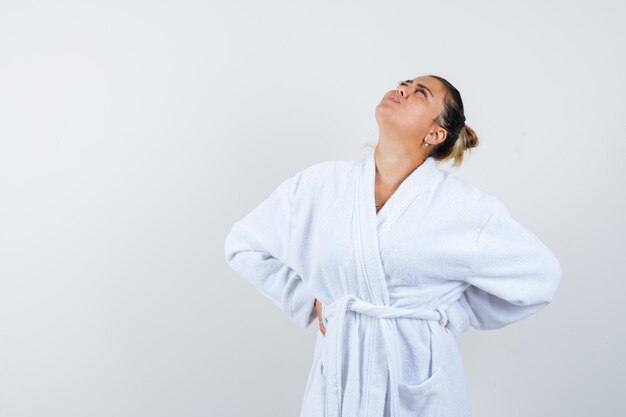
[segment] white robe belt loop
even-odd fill
[[[446,312],[447,304],[431,309],[420,308],[412,309],[377,305],[361,300],[354,295],[350,294],[344,296],[329,304],[322,304],[322,313],[325,324],[330,323],[327,327],[324,355],[324,367],[326,375],[326,417],[341,417],[343,390],[342,381],[344,320],[347,311],[351,311],[380,319],[411,318],[437,322],[442,326],[446,326],[448,320]],[[381,320],[380,325],[388,361],[391,394],[390,399],[390,407],[391,415],[395,417],[397,413],[397,405],[399,401],[397,374],[398,370],[396,354],[398,347],[394,323],[387,320]],[[436,348],[431,347],[433,357],[437,356],[434,351]]]

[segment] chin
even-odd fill
[[[376,107],[375,112],[375,117],[377,121],[389,121],[393,119],[393,115],[394,113],[384,106],[380,105]]]

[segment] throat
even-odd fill
[[[387,202],[391,199],[398,187],[391,188],[380,185],[377,184],[375,188],[375,202],[376,214],[387,204]]]

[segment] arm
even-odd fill
[[[288,257],[291,235],[291,178],[282,182],[268,197],[242,219],[233,225],[225,240],[225,260],[239,274],[252,284],[287,316],[302,328],[306,328],[315,320],[316,314],[314,307],[315,298],[304,281],[289,265]]]
[[[450,307],[451,315],[460,321],[461,332],[471,326],[479,330],[497,329],[525,318],[539,311],[552,301],[559,286],[562,276],[560,263],[551,251],[536,236],[513,219],[505,206],[500,203],[486,221],[478,233],[475,243],[476,247],[470,263],[470,274],[466,281],[470,284],[459,300]],[[468,318],[464,320],[463,310]]]

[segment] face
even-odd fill
[[[435,78],[425,76],[400,82],[397,89],[388,91],[376,108],[376,119],[381,130],[405,137],[420,140],[428,136],[428,142],[434,145],[445,139],[445,130],[437,125],[436,121],[443,108],[443,102],[445,95],[445,86]]]

